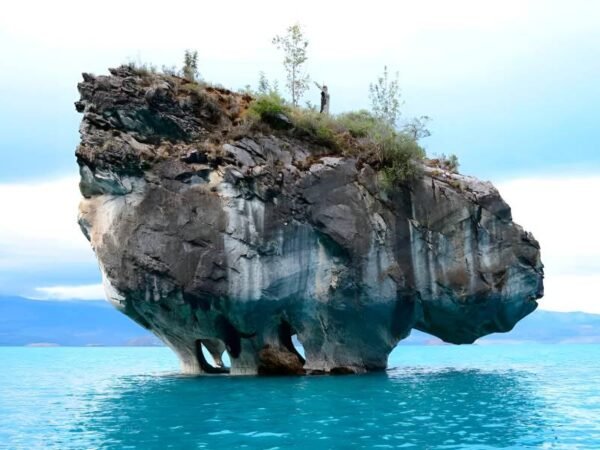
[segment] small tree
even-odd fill
[[[432,134],[427,127],[428,123],[430,120],[430,116],[421,116],[417,118],[414,118],[405,125],[402,129],[402,131],[412,137],[416,141],[430,136]]]
[[[268,95],[274,93],[279,95],[279,90],[278,83],[276,80],[272,82],[268,80],[268,79],[263,71],[259,72],[259,77],[257,93],[261,95]]]
[[[258,91],[258,93],[264,95],[268,94],[271,88],[270,85],[269,81],[263,71],[262,70],[259,74]]]
[[[460,166],[459,161],[457,155],[454,154],[450,154],[447,160],[448,169],[454,173],[458,173],[459,167]]]
[[[459,166],[460,166],[458,158],[456,154],[451,154],[447,157],[443,152],[438,158],[438,163],[441,168],[450,172],[454,173],[458,173]]]
[[[395,127],[400,117],[400,107],[402,104],[397,71],[394,78],[390,79],[387,66],[384,66],[383,74],[379,77],[376,83],[371,83],[369,87],[370,92],[369,95],[371,101],[373,114],[378,118],[385,121],[393,127]]]
[[[274,36],[272,42],[278,49],[284,51],[284,59],[283,64],[287,74],[287,86],[290,92],[292,104],[297,107],[300,99],[308,88],[309,76],[304,71],[304,65],[307,60],[306,49],[309,42],[305,39],[299,24],[294,24],[288,28],[285,36]]]
[[[198,69],[198,52],[190,50],[185,50],[184,57],[184,64],[182,69],[182,73],[184,78],[190,81],[197,81],[200,77]]]

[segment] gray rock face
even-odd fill
[[[369,165],[334,155],[286,131],[253,130],[242,120],[250,98],[221,89],[197,87],[175,77],[139,75],[122,66],[107,76],[84,75],[77,110],[83,113],[81,141],[76,153],[81,175],[81,200],[79,222],[97,255],[109,300],[125,314],[152,331],[178,354],[186,373],[221,373],[223,351],[229,352],[232,374],[281,373],[345,373],[385,369],[389,351],[415,327],[453,343],[470,343],[482,335],[510,330],[517,321],[534,310],[543,291],[543,274],[538,241],[511,220],[511,210],[491,184],[426,166],[423,179],[388,193],[380,189],[377,174]],[[293,334],[303,344],[306,360],[292,345]],[[208,363],[202,351],[203,346],[214,358],[215,364]]]

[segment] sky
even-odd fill
[[[282,57],[270,40],[292,23],[301,23],[309,40],[307,68],[313,79],[329,85],[333,113],[369,107],[368,88],[386,65],[398,75],[404,98],[403,117],[430,115],[432,136],[422,141],[430,155],[456,153],[460,159],[461,172],[492,181],[512,207],[514,218],[540,240],[546,272],[546,294],[539,307],[550,310],[600,312],[600,250],[598,196],[600,192],[600,139],[597,132],[600,116],[600,3],[591,0],[553,1],[383,1],[331,3],[306,1],[291,6],[280,1],[227,2],[179,1],[162,2],[105,0],[101,3],[23,0],[3,5],[0,24],[0,294],[59,300],[101,298],[100,277],[94,256],[77,225],[77,168],[74,157],[80,117],[74,109],[81,72],[107,73],[107,68],[132,60],[179,67],[184,49],[198,49],[201,75],[207,80],[234,89],[257,84],[259,70],[283,84]],[[314,87],[305,98],[317,104],[320,94]]]

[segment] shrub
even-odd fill
[[[140,61],[140,60],[135,61],[130,59],[125,65],[130,69],[136,74],[143,77],[155,74],[158,72],[156,66],[150,63]]]
[[[282,113],[284,114],[289,113],[290,109],[283,98],[278,94],[273,91],[267,94],[258,95],[250,105],[248,113],[252,118],[260,120],[267,117]]]
[[[272,125],[274,116],[282,114],[290,120],[293,127],[292,132],[300,137],[309,139],[316,144],[327,147],[335,152],[356,157],[381,171],[385,185],[390,188],[399,184],[407,183],[419,177],[422,173],[422,165],[425,153],[411,134],[396,131],[386,120],[378,118],[369,112],[364,110],[342,114],[337,117],[307,109],[291,107],[278,94],[272,93],[260,95],[251,103],[248,114],[251,119],[258,120]]]
[[[458,173],[459,165],[458,157],[454,154],[452,154],[448,157],[447,161],[447,165],[448,169],[449,170],[454,173]]]
[[[450,180],[449,183],[452,187],[459,191],[462,191],[462,184],[460,181],[456,180]]]
[[[340,146],[337,138],[345,131],[337,122],[334,118],[326,114],[322,114],[316,111],[296,108],[291,113],[291,119],[294,125],[297,134],[311,138],[318,144],[326,146],[333,150],[339,150]]]
[[[308,138],[312,140],[317,144],[326,146],[334,150],[338,149],[336,136],[344,131],[336,122],[334,118],[309,109],[295,108],[288,105],[285,101],[278,93],[272,91],[267,94],[258,95],[250,105],[248,112],[249,117],[254,120],[260,120],[277,128],[286,128],[282,126],[284,121],[282,115],[289,120],[289,128],[294,128],[294,133],[302,137]]]
[[[290,118],[291,108],[278,93],[273,91],[264,95],[260,95],[251,102],[248,111],[248,115],[252,125],[256,126],[260,123],[266,124],[273,129],[284,130],[288,130],[294,126]]]
[[[425,152],[413,138],[406,134],[393,132],[381,135],[377,138],[376,145],[379,146],[379,153],[381,160],[381,166],[385,185],[390,188],[399,184],[410,182],[418,178],[422,175],[422,163],[425,156]]]
[[[356,138],[361,138],[369,136],[371,134],[381,125],[379,120],[367,110],[358,110],[360,111],[346,113],[339,115],[337,119],[340,125],[346,128],[351,135]]]
[[[453,173],[458,173],[459,163],[458,157],[454,153],[447,156],[445,154],[441,154],[438,159],[438,164],[440,168]]]

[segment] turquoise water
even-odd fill
[[[334,449],[369,448],[460,449],[533,448],[562,449],[600,449],[600,345],[530,345],[526,346],[400,346],[391,355],[389,372],[358,376],[331,376],[264,378],[252,377],[185,377],[177,374],[177,361],[167,348],[0,348],[0,448],[21,449],[85,449],[96,448],[123,449],[203,448],[210,449]]]

